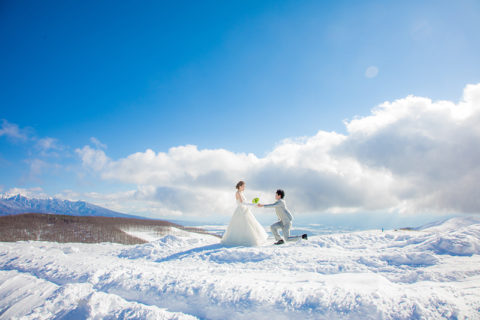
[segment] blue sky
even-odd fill
[[[165,181],[146,182],[132,177],[119,180],[108,174],[103,167],[97,170],[88,167],[85,145],[104,154],[112,167],[136,152],[144,154],[148,148],[157,153],[168,153],[171,147],[194,145],[201,151],[223,149],[236,155],[252,153],[259,159],[265,159],[286,139],[315,137],[319,131],[350,136],[344,122],[371,115],[371,110],[385,101],[395,101],[411,95],[458,103],[467,84],[480,83],[480,37],[480,3],[476,1],[215,1],[145,1],[140,3],[123,1],[45,1],[41,2],[3,1],[0,7],[0,118],[3,122],[0,140],[0,186],[4,192],[16,188],[40,190],[49,195],[86,198],[108,206],[105,195],[149,188],[176,188]],[[209,180],[196,188],[205,188],[207,194],[224,187]],[[147,197],[151,205],[164,205],[167,201],[161,197]],[[255,192],[268,192],[262,183],[252,179]],[[190,214],[186,208],[170,208],[168,212],[185,215]],[[338,204],[317,211],[350,207],[339,200]],[[250,175],[243,172],[236,176],[232,172],[230,179],[234,181]],[[146,212],[124,204],[116,209]]]

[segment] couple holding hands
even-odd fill
[[[221,243],[228,246],[255,246],[262,245],[266,240],[268,236],[264,229],[250,211],[250,207],[254,206],[268,208],[275,208],[276,213],[279,221],[271,225],[271,230],[276,240],[275,244],[278,245],[282,244],[286,241],[294,241],[300,238],[307,239],[307,233],[300,236],[290,236],[290,231],[292,224],[293,217],[287,208],[284,199],[285,193],[282,189],[277,190],[275,195],[276,203],[266,205],[260,204],[248,203],[243,194],[245,187],[245,181],[239,181],[236,186],[237,191],[236,194],[237,207],[225,232],[222,238]],[[283,240],[279,233],[280,228],[283,232]]]

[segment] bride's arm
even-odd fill
[[[247,201],[243,201],[243,199],[237,191],[236,196],[237,200],[239,200],[239,201],[242,205],[249,206],[256,206],[256,204],[245,202]]]
[[[246,201],[244,202],[241,198],[240,202],[241,200],[242,205],[249,206],[256,206],[256,204],[247,202]]]

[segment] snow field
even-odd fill
[[[269,243],[260,247],[223,247],[216,237],[197,234],[185,236],[169,235],[146,244],[131,246],[106,243],[92,244],[34,242],[0,243],[0,319],[20,318],[25,319],[71,318],[102,319],[290,319],[301,317],[307,319],[480,319],[480,224],[478,220],[456,218],[439,225],[413,231],[370,231],[314,236],[308,241],[299,241],[275,247]]]

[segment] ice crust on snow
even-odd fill
[[[0,243],[0,319],[20,318],[25,319],[68,319],[74,318],[97,319],[281,319],[301,318],[306,319],[480,319],[480,221],[474,217],[462,217],[410,231],[368,231],[314,236],[308,241],[300,241],[278,246],[269,244],[259,247],[223,247],[215,236],[196,234],[169,235],[146,244],[131,246],[107,243],[95,244],[32,242]]]

